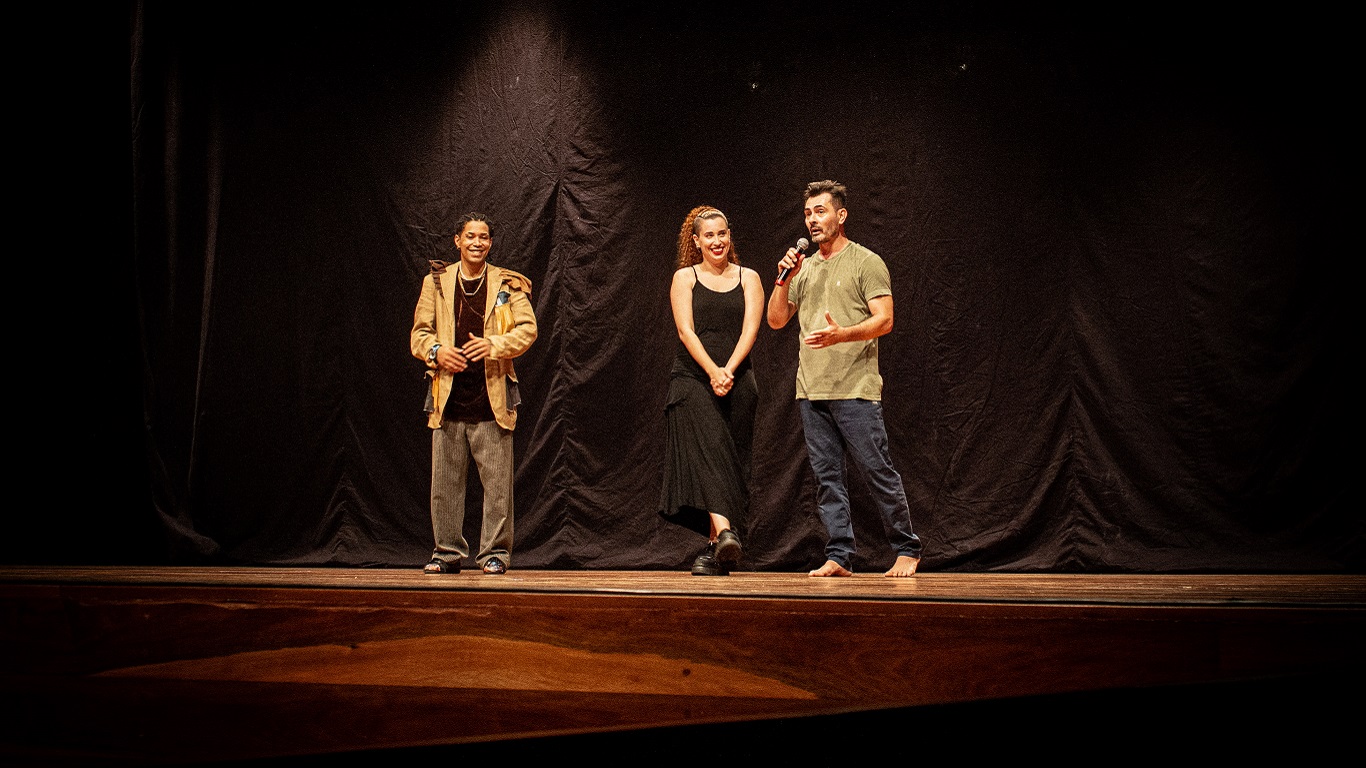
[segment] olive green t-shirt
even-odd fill
[[[828,310],[839,327],[850,327],[871,317],[868,303],[870,299],[892,294],[888,267],[877,254],[851,241],[844,249],[827,259],[817,254],[805,259],[800,270],[790,283],[788,299],[797,306],[801,337],[827,326],[825,315]],[[818,350],[800,343],[796,388],[796,399],[821,400],[863,399],[881,401],[882,379],[879,372],[877,339],[863,341],[845,342]]]

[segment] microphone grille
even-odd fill
[[[802,251],[809,247],[810,243],[808,239],[803,237],[797,241],[796,246],[797,250]]]

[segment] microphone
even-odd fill
[[[780,271],[775,284],[780,286],[785,284],[791,272],[791,268],[785,268]],[[807,238],[803,237],[798,239],[795,245],[796,250],[804,255],[805,250],[809,247],[810,243]]]

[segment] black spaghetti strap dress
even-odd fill
[[[666,406],[666,455],[660,513],[665,519],[709,537],[711,512],[725,516],[738,535],[744,536],[748,508],[752,437],[758,396],[756,383],[748,355],[735,373],[734,387],[723,397],[717,397],[712,390],[709,377],[680,341],[672,368]],[[713,291],[697,280],[692,291],[693,327],[709,356],[718,364],[724,364],[730,357],[741,334],[746,303],[741,280],[728,291]]]

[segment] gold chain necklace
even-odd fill
[[[487,273],[487,264],[485,264],[477,283],[473,291],[465,291],[464,285],[465,279],[461,273],[460,278],[460,286],[462,291],[466,297],[472,297],[477,294],[482,286]]]

